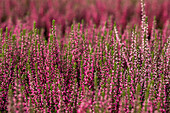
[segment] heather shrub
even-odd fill
[[[119,28],[120,24],[114,23],[112,19],[105,20],[105,23],[98,26],[94,23],[89,24],[85,26],[85,22],[74,22],[65,34],[65,38],[63,41],[61,32],[56,25],[58,25],[56,21],[52,19],[52,24],[49,33],[49,38],[45,39],[40,29],[37,28],[38,24],[34,23],[31,31],[28,26],[22,24],[23,26],[18,25],[12,29],[1,30],[0,35],[0,112],[27,112],[76,112],[80,113],[87,112],[119,112],[123,113],[128,112],[137,112],[141,113],[150,112],[169,112],[169,100],[170,94],[169,90],[170,86],[169,75],[170,70],[169,66],[170,62],[169,56],[170,42],[170,34],[168,21],[162,30],[156,28],[157,24],[156,18],[154,19],[151,31],[150,37],[149,39],[148,18],[145,9],[143,0],[141,0],[141,24],[130,28],[126,28],[123,34]]]

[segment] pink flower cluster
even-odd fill
[[[56,25],[58,25],[59,20],[52,20],[52,25],[49,31],[49,38],[45,39],[40,29],[36,28],[42,23],[34,23],[32,31],[27,24],[21,24],[25,26],[23,27],[17,23],[15,27],[10,29],[6,28],[6,30],[1,29],[0,34],[0,112],[19,113],[23,112],[27,113],[32,112],[44,113],[49,112],[49,113],[72,112],[76,113],[93,112],[110,112],[115,113],[137,112],[141,113],[154,112],[169,112],[170,82],[170,66],[169,68],[170,61],[169,57],[170,49],[170,34],[168,21],[164,22],[164,26],[161,30],[156,27],[158,23],[156,19],[152,22],[150,38],[149,37],[149,23],[147,15],[150,12],[145,12],[148,6],[141,0],[141,21],[141,27],[135,24],[134,28],[125,28],[123,33],[121,32],[119,20],[117,26],[111,18],[102,20],[105,23],[101,23],[97,26],[95,22],[85,25],[84,20],[80,23],[74,22],[65,33],[65,40],[62,40],[61,32]],[[1,1],[7,5],[18,3],[18,4],[24,4],[17,8],[24,8],[21,12],[27,12],[29,5],[25,7],[26,1],[31,4],[31,10],[36,10],[46,14],[48,16],[54,13],[55,9],[53,0],[49,0],[49,3],[36,0],[15,2],[18,0],[6,0],[6,2]],[[105,3],[101,0],[93,0],[88,2],[84,0],[79,3],[82,4],[99,4],[94,6],[89,5],[94,11],[90,12],[94,16],[99,5],[104,14],[108,7],[103,7],[107,4],[111,4],[113,1],[109,0]],[[57,6],[61,7],[60,11],[63,13],[73,15],[81,12],[72,13],[72,10],[66,12],[62,8],[70,8],[74,6],[75,10],[81,7],[76,5],[79,2],[75,0],[68,1],[64,0]],[[33,11],[31,11],[32,14],[19,13],[22,15],[26,15],[25,18],[40,18],[34,15],[40,14]],[[126,10],[133,4],[138,4],[133,0],[133,2],[124,2],[123,6]],[[112,4],[121,9],[120,11],[125,11],[120,4],[123,3],[119,0]],[[12,15],[11,9],[6,8],[7,14]],[[160,2],[159,0],[151,0],[153,3]],[[50,18],[49,20],[45,17],[45,22],[50,22]],[[166,10],[162,10],[165,11],[163,15],[167,17]],[[113,11],[113,12],[117,14],[116,17],[122,16]],[[56,0],[55,4],[59,3],[59,0]],[[164,3],[169,3],[168,1],[164,0]],[[105,15],[100,18],[109,17]],[[133,25],[130,20],[128,24]],[[47,10],[42,9],[47,6]],[[12,16],[6,15],[9,20],[8,16],[12,18]],[[92,20],[87,18],[85,21]],[[122,14],[127,14],[130,12],[126,12]],[[19,17],[18,13],[16,13],[18,19]],[[63,7],[59,6],[63,3]]]
[[[28,29],[32,29],[32,24],[35,20],[39,29],[43,29],[44,34],[47,38],[50,32],[49,28],[51,27],[51,23],[52,19],[55,19],[58,26],[58,29],[63,36],[64,36],[67,31],[71,25],[75,22],[79,22],[83,19],[85,23],[90,24],[96,24],[98,27],[110,18],[113,22],[115,21],[119,26],[122,34],[128,25],[132,26],[131,27],[135,24],[140,24],[140,20],[141,16],[140,0],[106,0],[108,1],[102,0],[65,0],[0,0],[0,27],[5,31],[6,27],[13,29],[16,25],[20,25],[20,24],[24,25]],[[169,8],[170,4],[169,0],[146,0],[145,4],[146,14],[149,16],[148,21],[150,23],[148,26],[149,31],[149,35],[151,34],[151,30],[152,22],[155,15],[157,18],[157,23],[156,27],[162,29],[166,24],[170,17],[170,10]]]

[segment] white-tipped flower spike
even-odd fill
[[[123,48],[122,53],[124,58],[126,62],[128,67],[129,67],[129,63],[127,57],[125,53],[125,48],[123,43],[121,43],[121,41],[119,37],[118,32],[116,27],[116,23],[114,26],[114,31],[116,36],[116,40],[118,40],[119,45],[122,46],[122,50]]]
[[[142,17],[141,26],[143,31],[142,34],[143,39],[146,34],[146,37],[148,37],[148,27],[147,18],[145,10],[145,5],[144,0],[141,0],[141,13]]]
[[[144,54],[144,56],[143,56],[145,60],[146,55],[150,55],[150,49],[148,43],[148,19],[145,12],[145,5],[144,0],[141,0],[141,11],[142,19],[141,24],[142,32],[141,36],[142,40],[142,47]]]

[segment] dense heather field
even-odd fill
[[[126,26],[130,26],[130,28],[134,26],[134,24],[141,24],[141,15],[140,0],[0,0],[0,27],[3,28],[4,33],[7,26],[10,29],[15,29],[15,26],[20,24],[27,29],[31,30],[34,20],[37,24],[37,28],[45,30],[41,32],[43,32],[47,39],[49,32],[50,34],[49,28],[51,27],[51,23],[54,18],[56,20],[57,30],[60,30],[57,34],[62,36],[70,30],[70,26],[75,22],[79,22],[83,19],[85,24],[91,25],[96,24],[97,27],[104,24],[109,18],[112,20],[112,23],[116,22],[118,26],[118,30],[120,30],[120,33],[124,33]],[[145,7],[146,15],[148,15],[148,25],[149,35],[151,34],[151,30],[154,16],[158,17],[156,19],[157,23],[155,27],[161,29],[162,29],[167,25],[170,18],[170,0],[145,0]]]
[[[52,0],[40,2],[39,0],[5,0],[7,1],[0,0],[3,5],[0,6],[4,11],[0,10],[0,25],[1,29],[0,34],[0,112],[19,113],[43,113],[47,112],[56,113],[70,112],[79,113],[89,112],[102,113],[149,113],[166,113],[170,112],[170,61],[170,39],[169,10],[167,4],[170,4],[169,0],[150,0],[146,1],[146,8],[143,0],[139,2],[135,0],[109,0],[105,2],[102,0],[83,1],[72,0],[68,1],[64,0]],[[55,8],[54,3],[59,5]],[[14,6],[12,10],[10,5]]]

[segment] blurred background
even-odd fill
[[[141,25],[141,11],[140,0],[0,0],[0,28],[3,28],[4,32],[6,27],[13,29],[17,26],[21,25],[28,29],[32,29],[33,23],[35,21],[38,28],[43,30],[43,34],[48,37],[49,32],[49,28],[51,27],[52,20],[55,19],[56,21],[57,28],[63,36],[67,30],[75,21],[75,23],[79,22],[83,19],[86,25],[96,24],[97,27],[103,24],[110,18],[110,19],[113,24],[115,21],[120,28],[120,32],[123,33],[127,26],[132,26],[135,24]],[[146,5],[145,9],[148,17],[149,27],[149,31],[151,31],[153,21],[155,15],[157,24],[156,28],[163,29],[167,25],[170,19],[170,0],[145,0]]]

